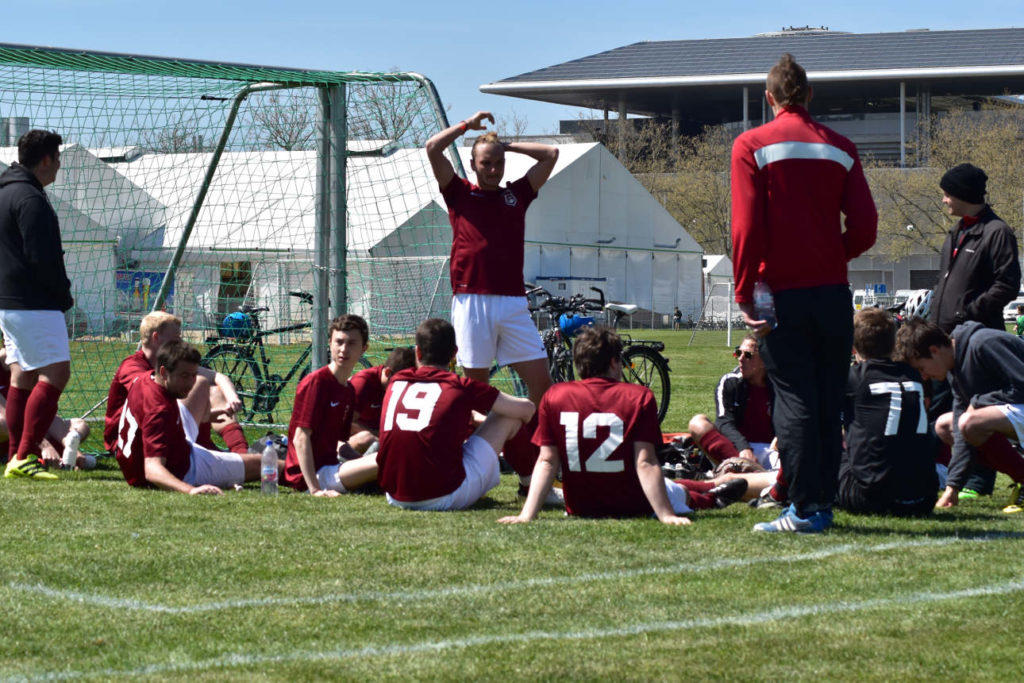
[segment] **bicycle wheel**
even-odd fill
[[[202,365],[231,379],[242,402],[243,406],[239,416],[239,420],[251,420],[254,416],[254,407],[266,402],[257,394],[264,384],[259,367],[247,349],[233,344],[226,344],[213,347],[201,361]]]
[[[505,393],[514,396],[527,398],[529,396],[526,383],[511,366],[500,366],[496,363],[492,365],[489,376],[489,383]]]
[[[664,419],[669,405],[670,395],[670,381],[667,363],[657,351],[643,346],[630,346],[623,351],[623,381],[642,385],[651,389],[658,409],[658,417],[659,423]]]

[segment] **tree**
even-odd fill
[[[311,89],[300,90],[272,91],[253,101],[250,106],[253,127],[261,145],[271,149],[277,148],[288,151],[299,151],[316,149],[316,132],[319,112],[315,95],[310,97]]]

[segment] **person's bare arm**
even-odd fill
[[[480,111],[471,117],[452,126],[431,137],[425,145],[427,155],[436,179],[443,192],[455,175],[454,167],[443,153],[451,144],[467,130],[483,130],[487,128],[483,120],[489,120],[493,124],[495,119],[490,112]]]
[[[220,372],[216,372],[204,366],[200,366],[197,373],[204,376],[213,384],[220,389],[229,408],[229,411],[220,411],[218,416],[224,414],[231,415],[242,409],[242,402],[236,391],[232,380],[228,377]]]
[[[521,420],[525,423],[531,419],[535,411],[535,406],[529,399],[516,397],[503,393],[499,394],[492,407],[492,411],[503,416]]]
[[[220,488],[210,485],[192,486],[174,476],[166,467],[163,458],[153,457],[144,459],[144,474],[146,481],[160,489],[195,495],[207,494],[218,495],[223,493]]]
[[[526,175],[534,192],[538,192],[551,175],[558,158],[559,153],[556,147],[537,143],[519,142],[504,143],[504,150],[529,156],[537,161],[528,171]]]
[[[337,491],[321,489],[318,480],[312,451],[311,428],[299,427],[295,430],[294,439],[296,453],[302,474],[310,494],[319,497],[334,497],[340,495]]]
[[[692,522],[687,518],[676,515],[672,507],[668,497],[661,468],[655,456],[654,444],[647,442],[635,442],[634,447],[637,474],[646,497],[657,517],[662,523],[672,525],[688,525]]]
[[[554,481],[558,467],[558,450],[552,446],[542,446],[532,476],[527,498],[519,515],[502,517],[497,522],[505,524],[513,524],[526,523],[535,519]]]

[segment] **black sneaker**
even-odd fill
[[[749,501],[749,506],[753,508],[762,509],[781,509],[786,507],[786,501],[781,501],[775,498],[772,494],[772,487],[767,487],[760,496]]]
[[[740,500],[748,490],[748,482],[744,479],[738,478],[732,479],[709,490],[708,494],[714,497],[716,508],[724,508]]]

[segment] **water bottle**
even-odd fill
[[[773,293],[769,286],[764,281],[757,281],[754,287],[754,304],[755,316],[757,319],[766,321],[770,329],[774,329],[777,324]]]
[[[276,495],[278,492],[278,465],[277,450],[272,440],[267,438],[261,458],[261,493],[265,495]]]
[[[64,440],[64,449],[62,454],[61,467],[64,469],[73,469],[76,464],[78,450],[81,442],[81,435],[76,429],[71,429]]]

